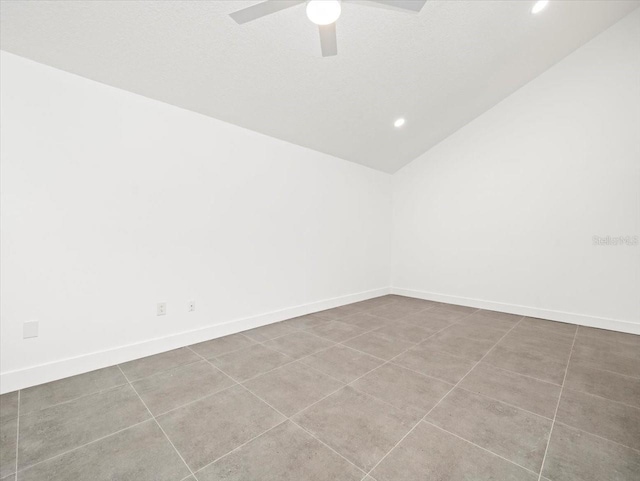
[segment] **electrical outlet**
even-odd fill
[[[192,301],[188,301],[188,312],[192,312],[195,311],[195,300],[190,300]]]
[[[162,302],[164,303],[158,303],[157,306],[157,316],[161,316],[166,315],[166,303]]]
[[[39,327],[39,321],[27,321],[23,323],[23,338],[25,339],[38,337]]]

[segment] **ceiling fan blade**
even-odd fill
[[[319,28],[321,46],[322,56],[324,57],[333,56],[337,55],[337,45],[336,26],[335,22],[328,25],[320,25]]]
[[[267,0],[260,3],[232,13],[229,15],[239,24],[243,24],[280,11],[304,3],[306,0]]]
[[[426,3],[427,0],[367,0],[373,3],[377,3],[393,7],[400,9],[413,11],[419,13]]]

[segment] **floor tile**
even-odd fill
[[[110,481],[178,481],[189,475],[189,471],[158,426],[155,421],[151,420],[40,464],[19,473],[18,481],[55,481],[60,480],[71,481],[75,480]]]
[[[496,368],[480,362],[464,379],[458,387],[508,403],[540,415],[553,419],[560,393],[561,387],[554,384],[548,383]]]
[[[308,328],[306,331],[315,335],[334,342],[341,342],[357,336],[367,332],[367,329],[351,324],[345,323],[338,321],[330,321],[323,324]]]
[[[440,303],[440,308],[442,309],[451,311],[465,315],[469,315],[473,313],[478,311],[478,309],[471,307],[444,303]]]
[[[291,416],[340,388],[344,384],[300,362],[295,362],[284,366],[257,377],[245,383],[247,388],[287,417]]]
[[[602,340],[610,342],[632,345],[640,348],[640,335],[594,328],[580,326],[577,336],[581,338],[589,338]]]
[[[538,472],[541,467],[552,421],[497,401],[456,388],[426,417],[428,421],[442,428],[533,471]]]
[[[300,361],[343,382],[348,383],[363,375],[385,362],[381,360],[342,345],[336,345],[336,346],[312,355]]]
[[[310,314],[308,315],[301,316],[284,321],[282,321],[282,324],[288,327],[295,329],[305,329],[321,325],[326,323],[330,321],[329,319],[316,314]]]
[[[361,471],[291,422],[285,422],[264,434],[227,456],[197,473],[199,481],[248,481],[252,480],[269,481],[360,481],[363,475]]]
[[[0,420],[12,418],[17,416],[18,412],[18,390],[13,392],[7,393],[0,395]]]
[[[640,408],[640,379],[630,377],[603,370],[595,369],[571,362],[567,374],[565,382],[565,387],[578,391],[582,391],[631,405]]]
[[[487,354],[495,344],[495,341],[490,341],[466,337],[455,333],[447,329],[434,335],[422,344],[427,348],[444,351],[457,356],[473,360],[478,361]]]
[[[640,348],[633,343],[625,342],[608,337],[604,337],[586,336],[582,334],[582,329],[579,329],[576,339],[575,346],[585,347],[596,350],[602,350],[613,353],[619,356],[629,357],[637,361],[640,361]]]
[[[377,330],[378,333],[413,343],[416,343],[424,340],[433,335],[435,331],[411,324],[405,323],[395,323],[395,325],[383,327]]]
[[[364,306],[360,306],[346,305],[314,313],[320,316],[331,320],[335,320],[363,311],[367,308]]]
[[[219,356],[250,346],[257,342],[239,333],[207,341],[192,345],[190,348],[196,353],[206,359],[210,359]]]
[[[279,323],[270,324],[242,332],[242,334],[258,342],[263,342],[288,334],[295,330],[291,327],[287,326],[284,322],[277,322]]]
[[[562,331],[557,332],[551,329],[536,327],[521,324],[517,324],[509,333],[508,336],[523,339],[531,339],[535,341],[552,342],[559,348],[565,348],[569,349],[572,347],[574,339],[574,334],[569,334]]]
[[[212,359],[211,362],[217,367],[237,381],[242,382],[263,373],[292,361],[292,358],[259,344],[243,349]]]
[[[376,467],[372,474],[379,481],[424,481],[428,480],[469,481],[537,481],[537,475],[467,442],[428,423],[422,422]]]
[[[502,320],[510,322],[512,324],[514,324],[520,320],[523,317],[517,314],[512,314],[503,312],[487,310],[480,309],[473,314],[476,316],[491,319]]]
[[[428,317],[426,313],[430,311],[423,311],[423,312],[401,319],[402,324],[408,324],[416,326],[434,333],[438,332],[454,324],[454,321],[445,320],[434,317]]]
[[[425,310],[402,318],[403,322],[417,325],[432,330],[439,330],[458,321],[467,316],[464,314],[440,308],[432,308],[434,309]]]
[[[198,473],[199,480],[276,480],[413,481],[430,479],[480,481],[534,481],[555,408],[559,407],[541,481],[605,480],[624,481],[640,479],[640,336],[440,303],[396,295],[387,295],[272,324],[123,364],[122,368],[141,394],[140,398],[117,366],[22,390],[19,409],[17,391],[0,396],[0,481],[14,481],[18,408],[20,412],[20,480],[196,481],[145,406],[155,413],[176,447]],[[561,403],[558,397],[567,371]],[[427,421],[418,421],[431,410]]]
[[[640,359],[635,359],[619,355],[609,350],[595,349],[576,344],[572,353],[571,358],[572,363],[579,364],[587,367],[596,368],[635,377],[640,379]]]
[[[374,329],[390,325],[395,324],[395,321],[390,321],[390,320],[371,315],[365,312],[357,313],[340,319],[340,322],[358,326],[368,331]]]
[[[566,365],[568,361],[571,350],[571,343],[566,343],[562,341],[557,341],[553,339],[543,339],[528,335],[521,332],[512,332],[503,337],[499,344],[502,347],[516,351],[534,351],[538,354]]]
[[[479,311],[459,321],[460,324],[468,325],[472,325],[505,331],[512,329],[519,321],[522,317],[512,317],[496,316],[486,313],[489,311]]]
[[[391,299],[396,302],[400,304],[406,304],[420,307],[423,309],[427,309],[443,305],[438,302],[427,300],[410,297],[404,296],[395,295],[391,295]]]
[[[146,357],[121,364],[120,367],[130,382],[146,377],[186,364],[198,361],[202,359],[188,348],[180,348],[174,350]]]
[[[125,385],[111,390],[87,396],[25,415],[20,417],[19,431],[19,469],[47,459],[148,419],[150,415],[131,386]]]
[[[555,423],[543,469],[543,475],[551,481],[634,481],[640,478],[640,453],[620,445],[566,426],[561,423]]]
[[[414,343],[405,341],[379,333],[375,331],[367,333],[352,339],[343,344],[376,357],[387,360],[391,359],[414,345]]]
[[[545,329],[558,334],[563,334],[572,337],[575,333],[578,326],[574,324],[572,324],[530,317],[524,317],[519,326],[526,327],[531,327]]]
[[[209,363],[203,360],[152,376],[133,383],[134,387],[149,409],[155,416],[221,390],[235,384],[231,379]]]
[[[126,384],[127,380],[117,366],[113,366],[39,385],[22,390],[20,396],[20,411],[21,415],[74,399],[81,396],[94,393],[121,385]]]
[[[392,295],[383,295],[385,296],[380,296],[355,303],[355,305],[368,309],[374,308],[391,302],[395,302],[397,299]]]
[[[476,363],[468,359],[461,358],[442,351],[438,351],[421,344],[398,356],[393,362],[394,363],[407,368],[445,381],[454,384],[459,381],[473,368]]]
[[[588,394],[565,388],[563,391],[556,419],[564,424],[568,425],[638,450],[640,450],[640,409],[629,406]]]
[[[417,304],[412,304],[395,302],[395,303],[386,304],[376,308],[365,311],[369,314],[391,320],[397,320],[426,309],[424,306]]]
[[[341,390],[307,409],[293,418],[300,425],[362,469],[368,472],[413,426],[412,419],[403,412],[349,387],[345,387]]]
[[[470,324],[457,324],[449,327],[438,335],[448,335],[459,336],[473,339],[475,340],[488,341],[495,343],[505,336],[505,332],[501,330]]]
[[[453,385],[442,381],[427,377],[393,364],[386,364],[376,369],[353,383],[352,387],[390,404],[406,412],[413,417],[416,421],[423,417],[429,410],[435,406],[440,399],[453,388]]]
[[[287,355],[294,359],[298,359],[324,349],[331,347],[334,343],[306,332],[298,331],[264,343],[265,346]]]
[[[563,381],[566,368],[566,363],[551,359],[544,355],[534,350],[517,350],[506,348],[499,343],[493,349],[482,361],[495,366],[501,368],[549,382],[561,385]]]
[[[16,452],[17,430],[17,417],[9,418],[8,417],[0,421],[0,479],[16,472]]]
[[[170,439],[192,470],[196,471],[256,436],[282,422],[286,419],[241,386],[236,386],[170,412],[158,417],[158,421]]]

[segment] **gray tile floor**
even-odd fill
[[[294,319],[0,396],[0,480],[133,480],[137,481],[290,480],[328,481],[511,480],[640,480],[640,336],[631,335],[396,296],[386,296]]]

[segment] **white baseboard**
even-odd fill
[[[440,302],[509,313],[519,315],[544,319],[616,331],[640,335],[640,323],[606,318],[602,318],[581,314],[503,303],[478,299],[461,297],[402,288],[392,287],[390,293],[404,296]]]
[[[384,295],[389,294],[390,288],[381,288],[288,308],[255,316],[239,319],[195,330],[183,332],[160,338],[152,339],[111,349],[56,361],[0,374],[0,394],[17,390],[106,367],[200,342],[224,336],[287,319]]]

